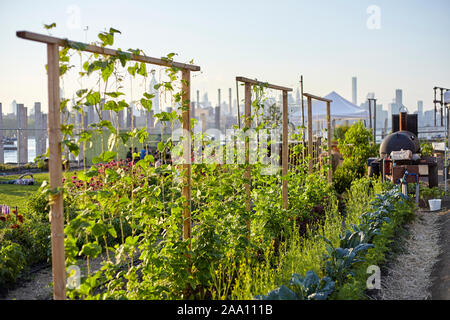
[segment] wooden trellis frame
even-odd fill
[[[313,136],[312,129],[312,99],[320,101],[326,102],[327,107],[326,108],[327,116],[326,114],[327,126],[327,143],[329,160],[328,178],[328,182],[332,184],[332,165],[331,134],[331,118],[330,105],[332,100],[316,96],[308,93],[303,94],[307,99],[307,108],[308,122],[307,126],[308,134],[308,153],[310,157],[309,160],[309,166],[308,170],[309,174],[313,174],[313,149],[312,134]]]
[[[288,174],[288,165],[289,167],[288,158],[288,92],[292,92],[292,88],[284,87],[243,77],[236,77],[236,81],[244,83],[245,96],[244,98],[245,102],[244,117],[244,128],[248,130],[251,126],[251,85],[256,85],[268,88],[282,91],[283,98],[282,113],[282,175],[285,176]],[[282,183],[282,190],[283,208],[288,210],[288,182],[285,178]],[[245,184],[245,188],[247,196],[247,211],[250,211],[250,196],[251,188],[249,184]],[[249,144],[246,139],[245,146],[245,160],[246,164],[249,164]],[[250,172],[250,168],[247,168],[245,175],[245,179],[251,180]]]
[[[61,131],[60,115],[59,58],[59,47],[69,46],[78,48],[82,51],[112,56],[118,56],[121,51],[54,37],[26,31],[19,31],[15,34],[20,38],[47,44],[48,101],[49,105],[48,116],[49,160],[50,189],[60,191],[62,187]],[[184,108],[182,113],[183,141],[183,181],[182,194],[186,199],[183,205],[183,239],[191,239],[191,212],[190,205],[191,173],[190,156],[191,152],[190,137],[187,132],[191,133],[190,120],[190,71],[200,71],[200,66],[170,61],[152,57],[130,54],[130,60],[168,67],[173,67],[181,69],[182,75],[182,103]],[[66,296],[66,278],[64,244],[64,220],[63,197],[61,192],[56,192],[51,195],[50,208],[52,255],[53,294],[54,300],[64,300]]]

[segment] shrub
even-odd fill
[[[19,274],[25,266],[25,256],[20,245],[16,243],[9,241],[4,241],[0,250],[0,285],[2,285],[13,282],[16,280]]]
[[[348,130],[350,127],[346,125],[344,125],[336,127],[333,133],[333,140],[337,141],[342,140],[345,138],[345,135]]]
[[[363,123],[361,121],[352,125],[346,132],[344,138],[338,140],[338,147],[344,159],[342,166],[337,168],[334,174],[333,180],[335,189],[338,193],[344,193],[350,186],[352,181],[366,175],[367,169],[367,161],[369,157],[376,156],[377,147],[371,144],[372,138],[372,133],[364,127]]]

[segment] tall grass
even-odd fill
[[[265,250],[264,261],[256,261],[250,257],[245,258],[238,262],[230,261],[225,265],[221,265],[216,270],[212,270],[214,280],[212,285],[213,299],[226,299],[251,300],[257,295],[265,294],[279,286],[288,283],[293,273],[305,274],[309,270],[315,271],[319,276],[323,276],[324,263],[322,258],[326,251],[325,242],[321,236],[331,240],[334,244],[338,245],[342,224],[342,218],[339,212],[337,199],[332,199],[326,209],[325,220],[322,225],[310,226],[305,235],[299,235],[298,230],[294,227],[280,248],[279,254],[275,255],[273,250]],[[233,285],[229,279],[235,279]]]
[[[213,299],[229,299],[246,300],[253,299],[257,295],[265,294],[283,284],[287,284],[294,273],[305,275],[307,271],[312,270],[320,277],[325,276],[325,262],[322,258],[326,252],[326,244],[323,237],[329,239],[335,247],[339,247],[339,237],[344,228],[348,228],[352,224],[357,225],[361,223],[361,215],[368,210],[375,194],[383,189],[383,183],[366,178],[362,178],[354,181],[346,196],[346,210],[344,218],[338,210],[338,201],[335,197],[331,198],[325,211],[325,220],[323,224],[308,227],[307,233],[301,236],[295,226],[280,247],[279,254],[275,255],[273,250],[266,250],[263,262],[248,257],[240,261],[231,261],[226,265],[222,265],[217,269],[213,271],[214,275],[213,293]],[[230,279],[234,279],[232,284]]]

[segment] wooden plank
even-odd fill
[[[332,140],[331,131],[331,121],[330,102],[327,102],[327,137],[328,157],[328,163],[329,167],[328,172],[328,181],[331,185],[332,181],[332,173],[333,175],[332,168],[332,155],[331,138]]]
[[[247,83],[260,86],[264,86],[268,88],[277,90],[288,91],[288,92],[292,91],[292,88],[289,88],[281,86],[270,84],[266,82],[262,82],[260,81],[247,78],[238,76],[237,78],[236,76],[236,81],[240,82]]]
[[[182,194],[186,199],[186,200],[183,206],[183,240],[191,239],[191,228],[192,224],[191,217],[191,163],[191,143],[190,111],[190,70],[182,70],[182,101],[184,110],[182,112],[183,142],[183,181]]]
[[[313,136],[312,129],[312,98],[311,96],[307,96],[307,112],[308,120],[307,127],[308,137],[308,154],[310,158],[309,157],[308,168],[308,173],[311,174],[313,173],[313,147],[312,134]]]
[[[119,56],[120,51],[114,49],[104,48],[97,46],[74,41],[45,35],[27,31],[17,31],[16,33],[17,37],[29,40],[34,41],[40,42],[48,44],[55,44],[59,46],[63,47],[67,45],[84,46],[83,51],[84,51],[112,56]],[[128,52],[131,56],[131,60],[163,66],[170,67],[174,67],[187,70],[194,71],[200,71],[200,67],[195,65],[188,64],[176,62],[170,62],[163,59],[145,56],[137,55],[132,54]]]
[[[48,97],[49,101],[48,124],[49,146],[49,172],[50,188],[54,190],[62,187],[62,172],[61,149],[60,113],[59,78],[59,49],[57,44],[47,44],[48,74]],[[61,192],[56,194],[51,195],[50,208],[51,230],[52,256],[53,288],[54,300],[64,300],[66,296],[65,251],[64,253],[64,225],[63,196]]]
[[[285,176],[288,174],[288,143],[288,95],[287,91],[283,91],[283,94],[282,125],[283,134],[282,139],[282,175]],[[288,181],[283,179],[282,184],[282,190],[283,208],[288,210]]]
[[[307,93],[302,94],[308,98],[311,98],[317,100],[325,102],[331,102],[333,101],[322,97],[317,96]]]

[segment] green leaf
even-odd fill
[[[143,108],[147,110],[148,111],[150,111],[152,107],[152,101],[150,100],[144,99],[146,98],[142,98],[141,97],[140,102]]]
[[[60,104],[60,111],[64,111],[67,107],[67,103],[69,102],[69,99],[65,99],[61,101]]]
[[[66,124],[61,124],[61,131],[63,135],[67,135],[72,136],[73,134],[73,130],[74,126],[73,124],[69,124],[65,125]]]
[[[90,257],[91,258],[95,258],[101,253],[102,249],[100,245],[96,242],[92,242],[94,243],[88,243],[84,244],[80,252],[80,255],[85,255]]]
[[[124,52],[120,50],[118,50],[118,57],[121,63],[122,67],[125,67],[128,60],[129,61],[131,58],[131,54],[128,52]]]
[[[121,31],[118,30],[111,27],[109,31],[110,34],[117,33],[121,34]]]
[[[149,100],[154,98],[156,96],[154,94],[150,94],[145,92],[143,94],[145,98],[149,99]]]
[[[98,128],[102,128],[104,127],[109,128],[107,129],[111,132],[115,132],[115,129],[111,122],[107,120],[101,120],[103,121],[99,121],[96,125]]]
[[[77,50],[81,51],[85,50],[86,46],[86,44],[80,42],[70,41],[68,44],[69,47]]]
[[[141,61],[140,66],[137,72],[144,77],[147,77],[147,74],[146,63],[142,62]]]
[[[110,227],[108,230],[109,234],[110,233],[113,238],[117,238],[117,233],[115,229],[113,228],[115,227]]]
[[[138,63],[134,63],[136,64],[132,67],[133,66],[128,67],[128,73],[133,76],[135,76],[136,72],[139,67],[139,64]]]
[[[108,230],[106,226],[102,222],[98,222],[94,224],[91,230],[94,237],[100,237],[106,234],[107,230]]]
[[[92,132],[88,131],[82,131],[79,135],[79,142],[85,142],[91,140],[92,136]]]
[[[76,94],[78,97],[82,97],[88,90],[89,89],[81,89],[77,91]]]
[[[100,103],[101,99],[100,94],[99,92],[90,92],[92,93],[88,93],[86,97],[86,104],[90,106],[92,106]]]
[[[44,28],[48,30],[49,30],[56,27],[56,23],[52,23],[48,25],[46,24],[44,24]]]
[[[106,82],[113,72],[114,70],[114,63],[108,63],[102,70],[102,79]]]
[[[125,94],[121,92],[108,92],[106,93],[105,94],[105,95],[115,98],[116,98],[120,96]]]
[[[110,110],[117,111],[118,107],[118,104],[114,101],[107,101],[103,106],[103,110]]]
[[[112,160],[116,157],[117,153],[118,152],[110,151],[105,151],[102,156],[104,162],[108,162]]]

